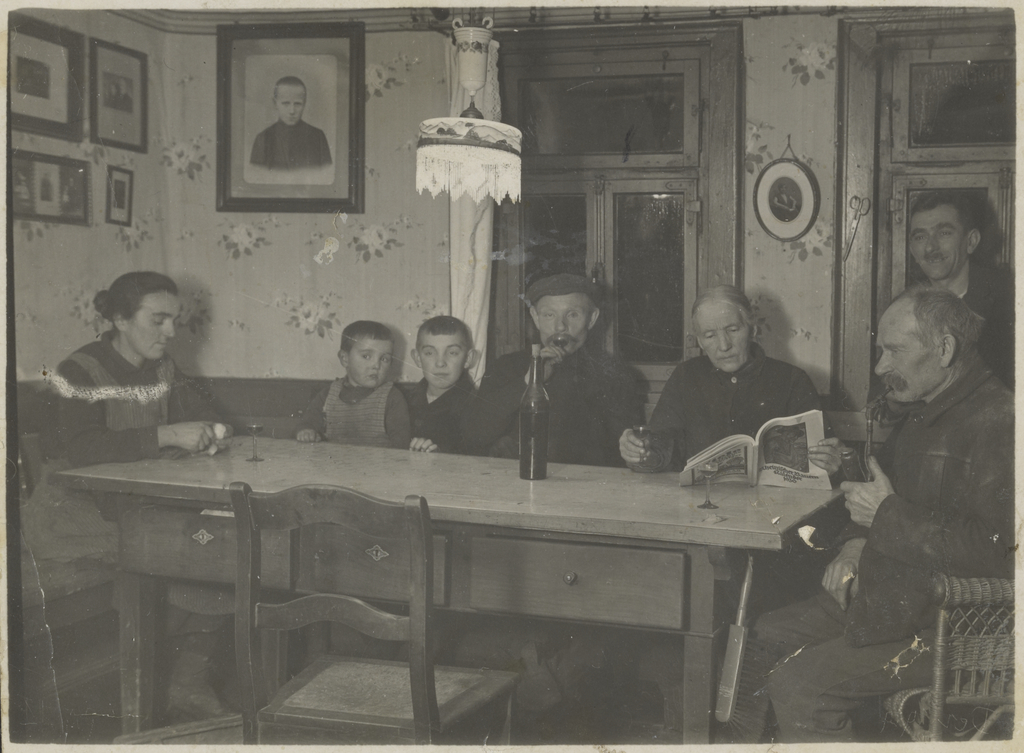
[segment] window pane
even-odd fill
[[[912,65],[910,71],[910,146],[931,146],[1010,143],[1015,142],[1015,62],[1011,60],[971,62],[950,62]]]
[[[615,228],[616,290],[618,308],[618,346],[620,355],[628,361],[639,362],[672,363],[682,361],[684,341],[683,323],[684,315],[683,243],[685,215],[685,194],[620,194],[615,196]]]
[[[587,234],[586,195],[528,195],[523,202],[526,259],[525,270],[525,282],[527,289],[534,280],[558,273],[586,274]]]
[[[526,114],[523,130],[525,153],[556,155],[652,153],[680,153],[683,149],[684,114],[683,109],[684,75],[602,77],[589,80],[576,78],[552,79],[521,82],[520,112]]]

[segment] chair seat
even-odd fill
[[[315,728],[321,731],[312,735],[318,739],[333,731],[339,739],[344,737],[343,731],[348,730],[359,740],[375,738],[414,740],[412,699],[408,663],[334,656],[321,656],[278,691],[267,706],[258,713],[261,743],[278,741],[272,729],[288,730],[289,739],[293,739],[296,728]],[[459,722],[488,704],[506,701],[514,688],[516,674],[502,671],[436,666],[435,683],[442,733],[458,726]]]

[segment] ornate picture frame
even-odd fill
[[[362,22],[337,23],[217,26],[217,211],[288,212],[362,212],[364,183],[364,106],[365,102],[364,27]]]
[[[820,207],[820,190],[814,174],[807,166],[795,159],[782,158],[769,163],[758,175],[753,191],[754,211],[761,226],[768,235],[780,241],[794,241],[806,234],[815,223]]]
[[[132,226],[134,172],[123,168],[108,165],[107,169],[106,192],[106,212],[105,219],[107,223],[122,226]]]
[[[15,129],[77,142],[82,140],[84,111],[84,35],[17,13],[12,13],[9,18],[9,44],[10,126]]]
[[[94,143],[144,153],[148,151],[148,59],[146,54],[95,38],[90,38],[89,82],[90,90],[90,140]]]
[[[12,190],[11,200],[12,214],[14,219],[90,226],[90,164],[85,161],[20,150],[11,153],[10,171]]]

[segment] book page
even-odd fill
[[[751,438],[744,436],[745,442],[730,442],[725,446],[716,445],[708,450],[716,450],[712,452],[706,450],[691,458],[687,465],[680,474],[680,486],[686,486],[704,483],[709,475],[714,482],[726,480],[749,480],[754,461],[754,448]],[[715,471],[705,468],[708,464],[714,464]]]
[[[758,433],[760,440],[760,459],[757,483],[764,485],[822,489],[831,488],[828,472],[810,462],[808,450],[825,437],[821,411],[810,411],[798,416],[777,419],[766,423]]]

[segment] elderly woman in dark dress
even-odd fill
[[[755,328],[751,304],[743,292],[731,285],[719,285],[706,290],[695,301],[692,311],[694,335],[705,355],[681,363],[670,376],[651,417],[650,428],[654,438],[649,457],[643,457],[644,445],[630,429],[620,436],[620,454],[633,470],[681,470],[687,459],[725,437],[735,434],[755,435],[762,424],[771,419],[793,415],[821,407],[817,392],[807,374],[797,367],[769,357],[755,340]],[[833,474],[840,468],[839,440],[833,438],[809,449],[809,460]]]
[[[176,285],[170,278],[155,272],[134,272],[123,275],[93,299],[97,312],[114,325],[97,340],[82,347],[65,359],[50,380],[60,396],[55,440],[61,456],[55,464],[69,467],[161,457],[181,457],[203,451],[216,452],[232,434],[231,427],[219,423],[210,403],[184,379],[165,349],[175,333],[175,320],[181,309]],[[231,589],[171,582],[168,586],[168,633],[172,650],[168,703],[168,718],[175,723],[209,717],[227,711],[209,683],[209,664],[222,628],[228,626],[234,603]],[[25,537],[35,558],[116,561],[118,526],[101,513],[93,497],[78,496],[50,487],[47,494],[34,494],[24,514]]]
[[[821,408],[818,394],[807,374],[796,366],[768,357],[755,339],[756,330],[751,304],[743,292],[732,285],[719,285],[706,290],[696,299],[692,311],[693,333],[704,354],[681,363],[670,376],[649,421],[652,437],[645,456],[645,446],[632,430],[626,429],[619,439],[620,454],[632,470],[643,471],[681,470],[688,458],[733,433],[754,436],[765,421]],[[754,571],[751,612],[761,611],[788,600],[778,589],[812,587],[809,577],[816,579],[819,565],[812,552],[785,552],[781,556],[759,555]],[[642,678],[656,680],[665,693],[682,681],[682,655],[674,642],[651,637],[640,661]],[[834,474],[840,469],[840,442],[837,438],[827,438],[808,450],[808,460]]]

